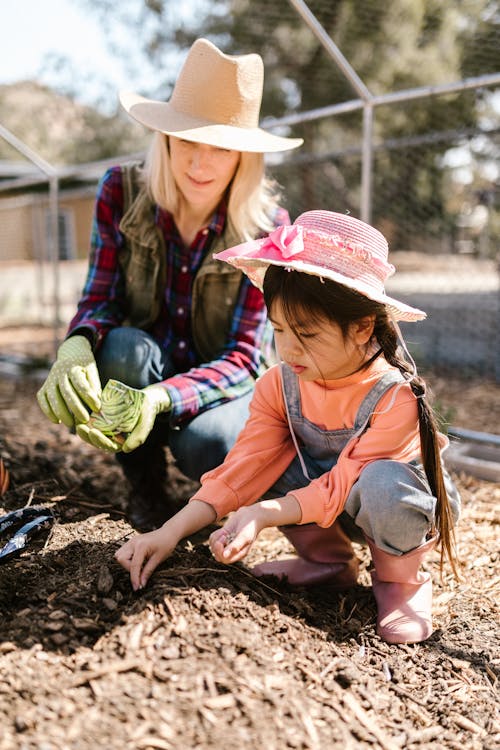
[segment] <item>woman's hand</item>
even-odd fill
[[[241,508],[232,515],[222,528],[217,530],[210,535],[209,542],[211,551],[216,560],[223,563],[232,563],[240,560],[246,556],[255,540],[263,527],[262,513],[260,512],[259,503],[249,507]]]
[[[157,566],[173,553],[179,539],[172,535],[166,526],[164,526],[151,532],[133,537],[122,546],[115,554],[116,559],[130,574],[132,588],[136,591],[143,588]]]

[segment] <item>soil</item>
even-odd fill
[[[11,475],[10,489],[0,499],[0,513],[30,504],[51,508],[57,519],[50,534],[33,541],[28,550],[0,567],[0,750],[193,749],[257,748],[411,750],[438,749],[492,750],[500,746],[498,707],[500,558],[498,544],[500,485],[463,474],[455,478],[462,492],[463,514],[457,531],[463,578],[456,582],[447,567],[440,581],[437,551],[425,563],[434,580],[434,634],[424,644],[389,646],[375,634],[375,606],[370,585],[367,549],[354,545],[362,563],[359,584],[345,593],[334,593],[327,586],[295,591],[283,583],[255,580],[242,564],[223,566],[212,559],[207,546],[208,530],[182,542],[140,593],[132,592],[126,572],[114,562],[113,553],[132,532],[123,511],[126,486],[113,457],[98,452],[41,416],[34,396],[44,374],[10,366],[0,373],[0,454]],[[495,383],[452,380],[437,376],[432,381],[438,410],[445,421],[477,431],[497,432],[500,421],[500,386]],[[289,554],[292,549],[276,530],[262,534],[246,564]],[[179,499],[187,499],[195,487],[171,468],[171,488]],[[34,334],[19,331],[11,338],[11,350],[21,353]],[[43,355],[48,339],[38,336],[37,354]]]

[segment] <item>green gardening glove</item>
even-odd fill
[[[91,410],[99,411],[101,403],[101,385],[95,359],[88,339],[83,336],[76,335],[65,340],[59,347],[56,360],[52,367],[46,380],[36,395],[40,407],[44,414],[54,423],[64,423],[67,427],[72,428],[79,423],[88,421]]]
[[[143,389],[134,389],[118,381],[109,380],[102,393],[102,405],[99,413],[92,414],[88,423],[77,425],[77,433],[82,440],[100,449],[113,452],[123,451],[127,453],[132,451],[144,443],[154,425],[156,417],[161,413],[169,410],[171,406],[171,400],[166,389],[160,385],[150,385]]]

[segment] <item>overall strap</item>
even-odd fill
[[[393,386],[397,384],[403,384],[405,380],[402,374],[399,370],[392,370],[385,373],[376,383],[364,398],[359,408],[355,419],[354,428],[355,432],[360,434],[368,425],[371,417],[375,411],[377,404],[385,393]]]
[[[291,417],[297,418],[301,418],[299,379],[293,372],[289,366],[282,362],[281,361],[280,366],[283,388],[283,394],[287,411]]]
[[[292,417],[296,418],[301,416],[300,405],[300,395],[298,379],[290,368],[282,362],[279,364],[281,376],[283,395],[288,424],[291,436],[301,465],[302,471],[306,479],[310,480],[306,465],[299,447],[296,435],[293,428]]]

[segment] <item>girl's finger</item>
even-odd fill
[[[118,563],[128,571],[130,570],[130,566],[133,555],[133,546],[129,543],[127,543],[124,545],[115,552],[114,556]]]
[[[162,560],[160,554],[156,553],[149,558],[143,568],[140,577],[140,588],[144,588],[146,585],[151,575]]]
[[[217,543],[215,542],[221,541],[226,537],[228,533],[226,529],[224,527],[222,528],[215,530],[217,531],[212,532],[209,538],[209,542],[211,545]]]
[[[224,531],[224,529],[217,529],[217,531],[212,531],[212,532],[208,538],[208,542],[211,547],[216,542],[220,536]]]
[[[148,550],[144,551],[136,549],[133,556],[130,566],[130,577],[133,590],[136,591],[141,587],[141,573],[143,566],[149,555]]]
[[[224,555],[225,546],[222,541],[216,541],[211,547],[211,551],[214,558],[219,562],[225,562]]]
[[[228,543],[232,537],[225,527],[217,530],[210,535],[209,540],[209,545],[213,556],[220,562],[224,562],[224,551]]]
[[[248,545],[248,543],[244,535],[237,532],[228,532],[225,539],[225,545],[224,556],[226,559],[230,556],[232,556],[235,552],[239,552],[242,548]]]
[[[224,554],[224,562],[229,563],[233,563],[238,561],[244,558],[247,554],[249,550],[249,546],[250,545],[246,544],[237,549],[232,547],[230,547],[225,549]]]

